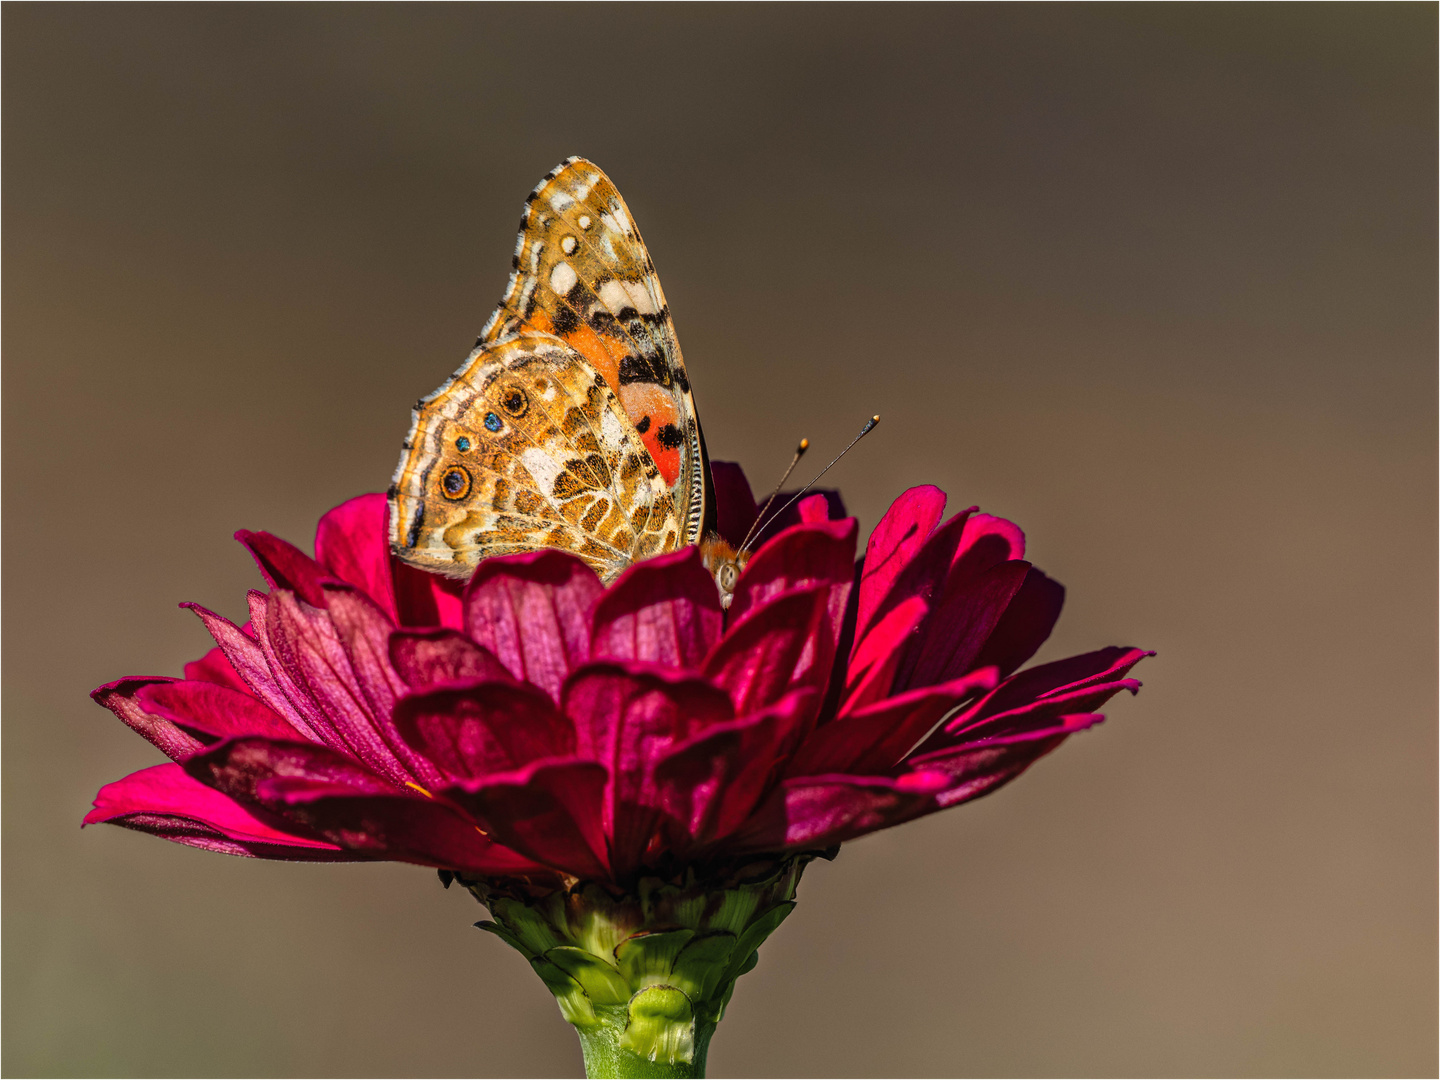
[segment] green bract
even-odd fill
[[[633,893],[618,895],[592,882],[537,897],[498,891],[495,883],[460,879],[495,917],[477,924],[522,953],[555,996],[563,1016],[579,1030],[589,1076],[702,1076],[707,1046],[733,992],[736,979],[758,963],[758,948],[793,910],[796,887],[810,854],[753,865],[719,880],[697,880],[692,870],[679,883],[643,878]]]

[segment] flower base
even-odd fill
[[[703,1077],[707,1046],[740,977],[758,963],[758,948],[795,907],[794,897],[803,868],[817,853],[753,862],[703,879],[688,869],[680,881],[641,878],[633,892],[618,895],[592,882],[533,896],[525,883],[457,877],[490,911],[495,920],[476,923],[522,953],[555,996],[563,1016],[578,1029],[589,1077]]]

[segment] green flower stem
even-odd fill
[[[643,877],[626,894],[581,881],[566,889],[533,892],[523,883],[459,878],[494,917],[475,924],[520,951],[555,998],[561,1012],[579,1033],[588,1077],[703,1077],[708,1045],[734,991],[736,980],[756,966],[759,947],[794,909],[796,889],[804,866],[815,857],[834,857],[829,851],[758,859],[701,876],[692,867],[669,879]]]
[[[715,1029],[715,1024],[697,1024],[694,1036],[693,1054],[689,1061],[652,1061],[627,1049],[621,1044],[627,1018],[624,1007],[596,1008],[599,1025],[586,1028],[577,1028],[584,1058],[586,1077],[592,1078],[704,1078],[708,1046]]]

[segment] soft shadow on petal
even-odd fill
[[[702,565],[698,548],[691,546],[646,560],[627,568],[594,606],[591,654],[592,659],[643,660],[696,670],[720,637],[724,618],[715,581]]]
[[[389,651],[391,662],[404,682],[412,689],[420,689],[439,684],[477,680],[503,680],[511,678],[510,673],[492,653],[472,641],[459,631],[448,629],[429,630],[400,630],[390,634]]]
[[[829,775],[792,778],[783,782],[732,841],[733,850],[757,852],[827,847],[890,826],[937,808],[934,796],[945,787],[949,779],[941,772],[908,774],[900,778]]]
[[[1007,561],[991,566],[973,578],[953,577],[946,582],[942,594],[931,602],[931,610],[916,642],[907,647],[892,684],[892,692],[898,693],[960,677],[969,670],[1025,579],[1030,564],[1020,561]]]
[[[577,671],[564,688],[563,709],[576,726],[578,753],[608,766],[610,778],[603,819],[610,838],[610,865],[617,878],[627,878],[640,864],[665,812],[653,775],[656,762],[675,745],[711,725],[732,719],[735,713],[727,693],[703,679],[659,666],[640,663],[595,662]]]
[[[786,759],[813,719],[817,696],[813,690],[803,689],[792,692],[775,705],[761,712],[713,725],[675,747],[657,763],[654,774],[660,801],[677,827],[671,838],[671,851],[680,857],[724,839],[740,827],[765,793],[773,778],[776,763]]]
[[[282,717],[251,695],[211,683],[195,681],[165,681],[141,686],[135,696],[137,702],[152,714],[164,717],[188,731],[201,733],[206,743],[233,736],[258,735],[274,738],[300,740],[305,737]]]
[[[1003,677],[1007,677],[1029,660],[1049,636],[1060,615],[1065,596],[1064,587],[1032,566],[974,662],[975,667],[995,665]]]
[[[397,703],[393,719],[401,736],[451,779],[473,779],[520,767],[536,759],[574,754],[576,738],[573,724],[559,712],[554,702],[537,687],[506,681],[474,681],[462,684],[451,683],[406,695]]]
[[[831,588],[826,584],[789,591],[751,610],[744,618],[732,623],[722,640],[707,659],[703,669],[707,677],[728,691],[738,713],[744,714],[766,708],[794,688],[809,687],[824,692],[834,657],[835,640],[830,631],[828,616]]]
[[[504,873],[536,869],[531,861],[488,840],[458,809],[414,788],[403,792],[342,753],[323,746],[249,738],[229,740],[186,761],[186,772],[245,804],[256,804],[349,850],[396,860],[487,873]]]
[[[595,572],[577,557],[555,549],[526,554],[494,557],[481,562],[464,593],[465,628],[472,639],[492,652],[516,678],[535,684],[557,699],[568,674],[590,657],[591,613],[604,590]]]
[[[857,523],[853,518],[840,521],[818,521],[788,529],[760,548],[748,562],[737,583],[729,615],[732,624],[764,603],[790,590],[823,584],[831,590],[828,606],[832,634],[837,640],[853,580]]]
[[[539,760],[514,771],[499,773],[446,789],[441,793],[468,811],[488,834],[507,846],[535,860],[585,879],[609,877],[601,807],[609,777],[604,766],[594,761],[568,758]]]

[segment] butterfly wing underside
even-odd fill
[[[512,275],[502,302],[482,331],[481,341],[489,344],[521,331],[557,335],[578,352],[605,378],[672,493],[683,544],[697,543],[705,521],[708,497],[708,468],[691,389],[669,311],[654,265],[626,204],[609,178],[592,162],[573,156],[546,176],[527,199],[512,262]]]
[[[390,496],[389,534],[392,547],[407,563],[452,576],[468,576],[482,558],[556,547],[577,553],[608,582],[635,560],[679,547],[682,539],[672,493],[607,380],[583,355],[552,335],[522,334],[478,349],[448,382],[421,402]]]

